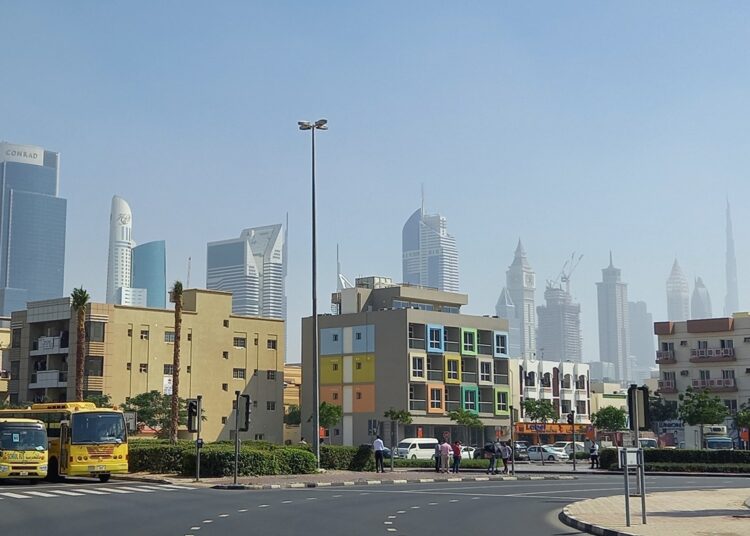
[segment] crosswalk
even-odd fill
[[[196,489],[195,487],[178,485],[112,485],[104,487],[95,487],[71,486],[64,489],[54,489],[14,491],[9,491],[9,488],[0,488],[0,501],[7,500],[19,500],[39,498],[50,499],[64,497],[74,497],[116,495],[143,493],[150,493],[167,492]]]

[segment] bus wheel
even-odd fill
[[[58,463],[57,458],[51,458],[48,463],[48,473],[46,479],[51,482],[60,482],[60,477],[58,473]]]
[[[97,476],[99,477],[100,482],[105,483],[109,481],[111,475],[107,474],[101,474]]]

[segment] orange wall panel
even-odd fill
[[[354,413],[371,413],[375,411],[375,384],[355,384],[353,387],[353,404],[352,408]]]

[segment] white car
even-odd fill
[[[573,449],[573,442],[565,441],[558,441],[553,444],[549,445],[544,445],[557,449],[561,449],[565,451],[568,456],[571,456]],[[585,452],[585,447],[584,443],[580,442],[575,442],[575,448],[576,452]]]
[[[570,458],[564,450],[551,447],[552,446],[543,446],[536,445],[528,447],[528,454],[531,461],[566,461]]]
[[[473,459],[476,448],[471,446],[461,446],[461,454],[462,460]],[[452,451],[449,456],[450,458],[454,457]],[[434,453],[432,458],[434,461]]]

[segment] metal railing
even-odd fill
[[[494,406],[493,402],[479,402],[478,405],[478,409],[479,413],[493,413],[494,411]]]
[[[409,409],[412,410],[422,411],[426,410],[426,400],[409,399]]]
[[[409,338],[409,348],[416,349],[425,349],[425,341],[424,339],[414,338]]]
[[[446,410],[448,411],[452,411],[460,409],[461,405],[459,401],[447,401],[445,402]]]
[[[736,388],[736,382],[735,378],[719,378],[715,379],[692,379],[692,387],[702,389],[711,389]]]
[[[493,383],[498,384],[503,384],[507,385],[509,383],[509,379],[508,374],[494,374],[493,377]]]
[[[445,341],[444,343],[444,347],[446,352],[458,352],[459,350],[459,343],[454,341]]]
[[[493,355],[493,348],[491,344],[477,344],[477,352],[478,354],[487,355]]]
[[[444,376],[444,372],[442,370],[432,369],[428,369],[427,372],[427,379],[430,380],[442,380]]]
[[[463,382],[472,383],[476,383],[477,381],[477,373],[475,372],[466,372],[462,371],[461,377],[462,377],[461,381]]]

